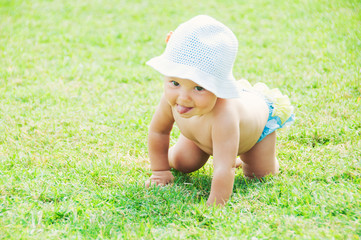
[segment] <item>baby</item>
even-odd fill
[[[165,185],[172,182],[174,178],[170,170],[172,168],[185,173],[193,172],[201,168],[212,154],[214,168],[210,194],[207,203],[209,205],[224,205],[232,194],[236,167],[242,166],[245,176],[258,178],[271,174],[278,174],[279,166],[275,151],[276,139],[275,130],[290,124],[294,121],[293,109],[287,96],[282,95],[277,88],[270,90],[265,84],[257,84],[252,87],[246,80],[236,81],[233,75],[232,70],[238,47],[238,42],[231,29],[209,16],[199,15],[180,25],[168,39],[167,46],[163,54],[150,60],[146,63],[164,75],[164,93],[151,121],[149,131],[149,154],[151,165],[152,175],[146,183],[147,188],[151,185]],[[170,133],[175,122],[181,133],[176,144],[169,148]]]

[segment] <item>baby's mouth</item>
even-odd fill
[[[178,112],[178,113],[183,114],[187,113],[188,112],[193,109],[192,107],[188,107],[182,106],[178,104],[177,103],[176,108]]]

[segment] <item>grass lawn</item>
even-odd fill
[[[306,239],[361,239],[361,4],[359,0],[306,0],[294,1],[272,0],[185,0],[181,1],[119,0],[0,0],[0,239]],[[223,22],[233,30],[239,41],[239,52],[234,71],[236,78],[247,78],[252,84],[261,81],[289,95],[294,106],[297,119],[293,127],[278,132],[278,156],[282,173],[274,177],[266,177],[263,181],[246,179],[242,171],[238,171],[232,197],[224,209],[206,208],[205,203],[209,193],[212,174],[212,161],[199,171],[188,175],[176,173],[175,185],[147,190],[142,186],[150,174],[147,152],[147,130],[153,112],[162,92],[162,77],[144,63],[152,57],[161,54],[165,46],[165,35],[183,22],[198,14],[208,14]],[[179,131],[174,129],[171,142],[175,142]]]

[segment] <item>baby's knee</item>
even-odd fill
[[[187,167],[187,166],[182,159],[175,157],[171,157],[173,158],[169,158],[169,163],[170,167],[176,170],[184,173],[189,173],[193,171]]]
[[[175,153],[174,149],[171,148],[169,152],[169,157],[168,155],[169,161],[169,163],[170,167],[178,171],[185,173],[189,173],[189,172],[184,163],[184,159],[178,154],[175,154]]]

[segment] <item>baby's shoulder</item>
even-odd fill
[[[263,96],[257,94],[246,92],[244,92],[239,98],[225,99],[218,99],[215,109],[216,111],[221,113],[224,112],[228,112],[243,113],[251,110],[254,111],[262,111],[265,105],[266,107],[266,102]]]
[[[236,121],[240,124],[247,124],[258,119],[263,119],[268,117],[268,107],[263,97],[255,94],[245,92],[240,98],[228,99],[222,99],[219,105],[217,104],[215,111],[216,116],[224,118],[228,118],[230,120]]]
[[[217,124],[222,123],[222,125],[226,125],[230,126],[236,124],[237,126],[241,122],[244,115],[247,115],[246,109],[243,102],[238,99],[220,99],[218,100],[213,112],[213,120],[214,124]]]

